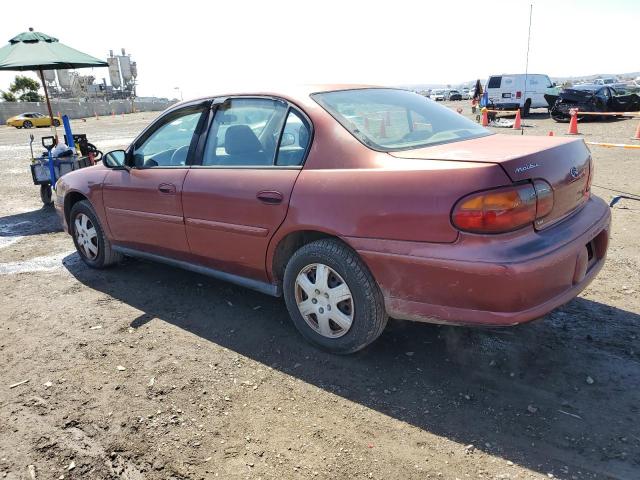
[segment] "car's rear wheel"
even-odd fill
[[[288,310],[295,326],[308,341],[333,353],[346,354],[355,352],[365,347],[379,337],[387,323],[387,316],[384,306],[384,301],[378,285],[366,266],[355,252],[338,240],[324,239],[307,244],[294,253],[286,266],[283,285],[285,299]]]
[[[33,123],[30,121],[25,121],[23,122],[23,126],[25,129],[29,129],[33,127]]]
[[[53,124],[55,127],[59,127],[60,125],[60,121],[56,119],[53,120]]]
[[[121,260],[121,254],[114,252],[109,241],[91,204],[88,201],[84,200],[74,204],[71,210],[69,218],[69,229],[74,241],[75,246],[83,261],[89,266],[93,268],[104,268],[114,264]]]

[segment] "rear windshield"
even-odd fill
[[[353,135],[364,144],[370,148],[381,151],[391,151],[420,148],[431,145],[459,141],[489,135],[490,132],[459,114],[418,94],[404,90],[375,88],[316,93],[311,96]]]

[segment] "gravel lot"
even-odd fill
[[[305,479],[310,478],[441,479],[490,478],[640,479],[640,226],[640,202],[622,199],[612,210],[614,223],[609,256],[601,274],[580,297],[536,322],[504,330],[473,330],[393,321],[373,347],[350,357],[329,356],[306,344],[290,324],[283,301],[169,267],[133,260],[108,271],[89,271],[74,253],[71,239],[61,231],[53,210],[43,207],[29,174],[28,132],[1,126],[0,131],[0,298],[0,479],[195,479],[222,478]],[[594,192],[609,201],[619,191],[640,194],[640,151],[592,147],[596,168]],[[75,133],[84,133],[103,151],[126,145],[156,114],[146,113],[73,122]],[[629,143],[639,119],[580,124],[584,140]],[[539,114],[525,120],[525,135],[563,134],[568,127]],[[470,113],[467,102],[453,102]],[[49,130],[31,130],[38,138]],[[508,129],[494,129],[500,133],[519,134]]]

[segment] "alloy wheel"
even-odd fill
[[[97,257],[99,252],[98,245],[98,237],[96,229],[91,220],[86,214],[82,213],[76,216],[74,223],[74,231],[77,245],[83,255],[88,259],[93,260]]]
[[[313,263],[303,268],[296,277],[295,286],[295,299],[300,313],[306,322],[314,331],[327,338],[337,338],[346,334],[352,326],[354,315],[354,304],[351,291],[342,277],[330,267],[321,263]]]

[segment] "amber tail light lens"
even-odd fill
[[[452,223],[460,230],[476,233],[501,233],[516,230],[548,214],[553,209],[553,191],[550,185],[541,179],[533,182],[479,192],[464,197],[456,203],[452,213]]]

